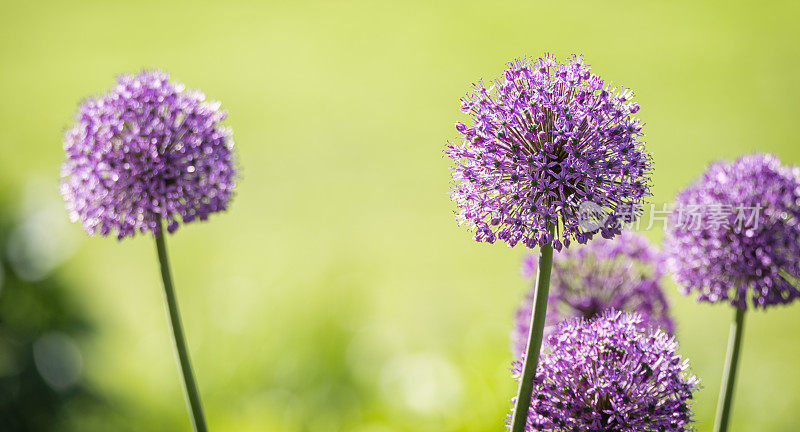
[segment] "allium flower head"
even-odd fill
[[[728,301],[737,308],[746,309],[748,296],[756,308],[789,303],[800,297],[797,285],[800,272],[800,168],[782,166],[778,158],[767,154],[755,154],[742,157],[731,163],[719,162],[712,164],[700,178],[680,192],[676,198],[676,208],[668,221],[665,248],[669,256],[668,263],[674,278],[685,294],[696,291],[698,300],[710,302]],[[702,217],[698,219],[701,223],[690,223],[694,211]]]
[[[691,430],[691,394],[698,388],[699,380],[687,371],[689,363],[678,354],[676,341],[661,330],[643,331],[641,318],[636,314],[610,310],[589,321],[579,318],[563,322],[548,339],[547,347],[541,356],[534,382],[533,396],[526,431],[591,432],[674,432]],[[512,369],[519,377],[522,365],[518,360]]]
[[[649,328],[660,328],[671,335],[675,329],[669,314],[669,306],[661,285],[661,280],[665,272],[663,255],[643,236],[626,230],[611,240],[595,239],[584,246],[571,248],[554,255],[546,321],[546,334],[564,320],[576,317],[590,319],[608,309],[637,312],[641,316],[643,324]],[[517,358],[526,350],[532,310],[534,292],[532,288],[517,311],[511,337],[514,354]],[[525,258],[522,271],[524,277],[531,278],[536,270],[536,258],[531,255]]]
[[[106,235],[113,233],[120,239],[140,231],[158,233],[157,217],[165,218],[169,232],[176,230],[180,221],[186,223],[198,219],[205,220],[210,213],[224,210],[230,200],[234,184],[233,143],[230,130],[220,124],[227,112],[219,110],[219,103],[205,101],[205,95],[196,91],[185,91],[183,85],[169,81],[169,74],[157,71],[144,71],[136,75],[122,75],[113,89],[103,96],[86,100],[80,107],[74,126],[66,132],[64,145],[66,160],[62,167],[62,191],[72,220],[81,222],[88,233]]]
[[[462,100],[462,111],[470,116],[471,124],[457,123],[456,128],[461,135],[458,142],[447,146],[446,155],[454,160],[452,197],[459,207],[457,214],[460,221],[475,231],[474,240],[492,243],[499,238],[512,247],[520,242],[531,248],[549,243],[557,250],[573,241],[584,243],[599,231],[607,239],[618,233],[620,219],[631,220],[637,216],[639,204],[649,195],[650,154],[645,151],[641,142],[643,124],[634,116],[640,106],[631,101],[632,92],[608,87],[578,56],[561,63],[549,55],[539,59],[520,59],[510,63],[503,76],[487,88],[482,82],[476,84],[473,92]],[[583,224],[582,212],[597,209],[608,216],[596,224]],[[550,233],[549,226],[555,226],[555,235]]]

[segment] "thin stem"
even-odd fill
[[[718,401],[714,429],[715,432],[727,432],[734,389],[742,336],[744,328],[744,318],[745,310],[736,307],[735,318],[731,324],[725,364],[723,372],[721,388]]]
[[[174,347],[179,360],[184,392],[194,432],[207,432],[200,396],[192,370],[189,355],[181,321],[168,261],[162,221],[160,216],[157,221],[160,234],[155,236],[160,267],[164,290],[164,298],[173,338]]]
[[[548,298],[553,252],[552,246],[548,244],[541,247],[537,271],[537,280],[535,291],[534,302],[528,338],[528,344],[523,366],[522,374],[512,421],[512,432],[524,432],[532,397],[534,380],[538,364],[543,335]]]

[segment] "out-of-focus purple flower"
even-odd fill
[[[210,213],[224,210],[231,198],[235,177],[231,131],[220,123],[227,116],[217,102],[206,101],[203,93],[185,90],[182,84],[169,81],[169,74],[157,71],[144,71],[136,75],[122,75],[113,89],[102,97],[88,99],[80,106],[75,125],[67,131],[64,144],[66,159],[63,165],[61,190],[72,220],[81,222],[88,233],[106,235],[112,233],[120,239],[134,235],[137,231],[158,233],[157,217],[165,218],[169,232],[176,230],[180,222],[187,223],[197,219],[205,220]]]
[[[684,294],[696,291],[698,301],[713,302],[728,301],[737,308],[748,309],[748,296],[756,308],[789,303],[800,297],[797,287],[800,270],[800,168],[782,166],[778,158],[768,154],[755,154],[742,157],[731,163],[717,162],[712,164],[700,178],[680,192],[676,198],[676,209],[668,220],[665,244],[670,271]],[[706,218],[700,218],[701,223],[687,223],[687,212],[693,209],[706,213]]]
[[[590,319],[608,309],[638,312],[642,318],[642,322],[649,328],[660,328],[671,335],[675,328],[669,314],[669,306],[661,285],[661,280],[665,272],[663,255],[643,236],[626,230],[611,240],[596,239],[583,246],[568,249],[554,256],[547,312],[545,334],[564,320],[576,317]],[[518,357],[526,350],[532,310],[534,291],[532,287],[516,313],[514,326],[511,334],[513,354]],[[529,254],[523,261],[522,272],[524,277],[531,278],[534,274],[537,266],[535,256]]]
[[[674,432],[691,430],[691,394],[698,388],[699,380],[688,371],[688,362],[677,353],[677,344],[674,339],[660,330],[644,331],[642,319],[636,314],[610,310],[588,321],[578,318],[563,322],[548,339],[547,346],[540,359],[534,383],[533,397],[528,416],[526,431],[591,432]],[[511,370],[519,377],[523,365],[517,360]]]
[[[470,124],[456,123],[460,141],[447,146],[446,155],[454,160],[452,198],[458,204],[457,216],[459,221],[473,229],[475,241],[494,243],[498,238],[513,246],[520,242],[531,248],[548,244],[559,250],[573,241],[584,243],[598,232],[608,239],[619,233],[619,220],[629,221],[637,216],[639,205],[649,194],[651,157],[642,146],[642,122],[633,116],[639,109],[639,105],[631,101],[632,92],[607,87],[580,57],[573,57],[560,64],[551,54],[539,59],[519,59],[509,64],[503,76],[487,88],[482,82],[476,84],[473,92],[462,100],[461,110],[471,117]],[[587,210],[596,209],[608,216],[596,223],[584,224],[582,214]],[[552,225],[556,235],[549,233]]]

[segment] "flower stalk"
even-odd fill
[[[194,432],[206,432],[207,430],[198,387],[192,369],[188,350],[179,312],[176,296],[169,266],[162,222],[161,218],[157,215],[158,234],[155,235],[156,245],[164,291],[164,299],[176,354],[179,362],[184,392]]]
[[[527,350],[524,358],[522,373],[512,420],[512,432],[524,432],[531,403],[535,377],[541,348],[547,308],[553,253],[553,248],[549,243],[540,247],[539,265],[537,271],[537,279],[534,298],[533,312],[531,316],[530,330],[528,336]]]
[[[741,346],[741,341],[744,328],[744,320],[745,310],[737,307],[733,321],[731,324],[725,364],[723,371],[722,382],[718,400],[717,409],[715,417],[714,432],[727,432],[735,384],[738,363]]]

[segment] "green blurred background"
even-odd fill
[[[82,97],[109,89],[117,73],[157,67],[224,104],[237,146],[242,178],[229,212],[179,230],[169,241],[182,312],[212,431],[501,431],[515,386],[507,370],[511,361],[508,338],[513,312],[528,286],[517,274],[524,249],[477,244],[455,223],[448,194],[449,164],[441,153],[446,141],[455,137],[454,122],[462,119],[458,101],[476,80],[500,75],[506,62],[521,55],[581,53],[602,77],[635,89],[655,163],[653,204],[667,202],[710,161],[754,151],[775,152],[786,163],[800,163],[797,129],[800,66],[799,3],[669,1],[641,2],[433,2],[403,1],[231,2],[4,2],[0,19],[0,199],[13,241],[3,249],[11,266],[0,292],[0,312],[34,320],[44,309],[9,293],[33,292],[55,277],[60,295],[72,300],[52,306],[48,321],[24,334],[37,346],[68,353],[67,382],[49,383],[54,410],[30,411],[46,425],[36,430],[123,431],[178,431],[189,429],[162,304],[153,241],[144,237],[123,241],[85,237],[79,226],[69,224],[57,191],[62,135]],[[800,402],[800,305],[749,314],[734,410],[734,431],[794,431]],[[681,348],[706,387],[697,394],[695,408],[698,430],[710,431],[732,309],[698,304],[680,296],[669,283]],[[13,381],[29,351],[18,339],[0,346],[0,376]],[[5,318],[0,330],[13,335],[18,321]],[[19,242],[25,243],[25,265],[19,267]],[[24,392],[0,399],[18,404]],[[663,235],[659,228],[647,232],[657,242]]]

